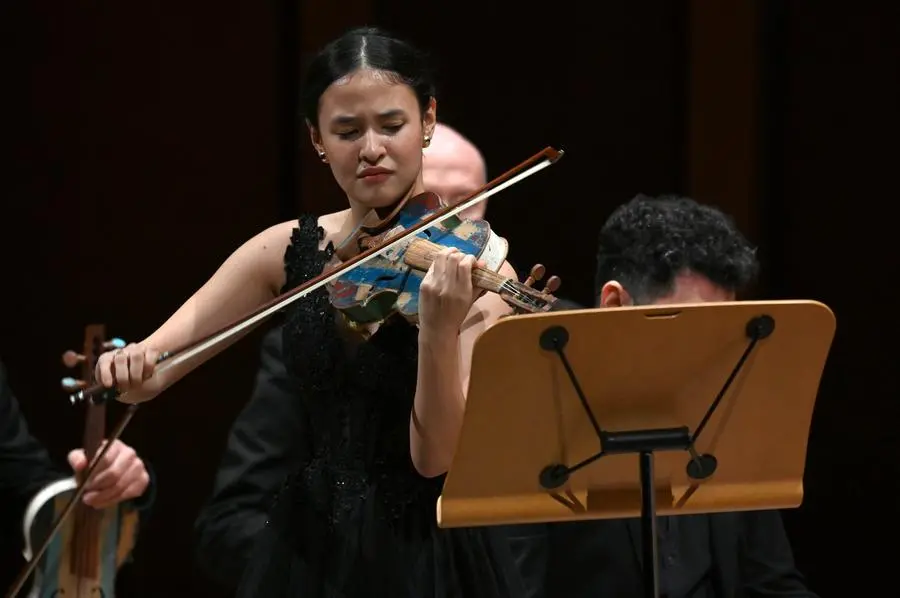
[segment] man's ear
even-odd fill
[[[629,294],[619,282],[613,280],[604,284],[601,290],[598,300],[598,307],[619,307],[633,305],[633,300]]]

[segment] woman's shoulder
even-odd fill
[[[350,221],[351,210],[349,208],[344,210],[319,216],[316,221],[321,237],[321,241],[326,245],[331,244],[338,245],[340,241],[349,235],[351,231],[347,230],[347,226]]]
[[[284,222],[274,226],[279,236],[283,235],[290,239],[284,255],[284,264],[286,271],[286,286],[291,287],[308,278],[319,274],[324,264],[331,258],[333,247],[338,245],[349,211],[344,211],[317,216],[307,213],[301,214],[297,219]]]
[[[271,226],[259,235],[263,241],[269,240],[273,242],[277,240],[285,243],[289,246],[316,247],[323,250],[330,244],[336,244],[340,236],[348,215],[349,210],[319,216],[309,213],[302,213],[298,218],[285,221]]]

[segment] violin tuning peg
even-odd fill
[[[533,266],[528,277],[524,283],[525,286],[532,286],[536,282],[540,281],[546,273],[546,268],[541,264],[537,264]]]
[[[74,351],[70,350],[63,353],[62,360],[65,366],[69,368],[73,368],[77,365],[85,360],[85,356]]]
[[[61,380],[61,385],[65,391],[73,391],[82,389],[87,387],[87,385],[84,381],[75,379],[70,377],[66,377]]]
[[[119,349],[124,348],[127,342],[117,337],[105,342],[102,345],[104,350]]]
[[[560,287],[561,283],[561,279],[556,275],[550,277],[544,287],[542,292],[549,294],[553,293]]]

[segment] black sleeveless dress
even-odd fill
[[[366,341],[343,332],[324,288],[295,302],[286,314],[283,339],[287,368],[298,380],[307,421],[303,441],[307,454],[279,493],[236,595],[257,598],[517,598],[525,594],[513,557],[500,528],[440,529],[436,523],[436,503],[444,478],[425,479],[416,472],[409,454],[409,419],[417,381],[417,329],[399,318],[386,322]],[[334,248],[320,249],[323,234],[314,216],[302,215],[285,256],[286,291],[320,273]]]

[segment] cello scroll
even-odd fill
[[[93,471],[91,467],[74,477],[55,481],[42,488],[28,504],[23,521],[24,555],[35,572],[33,583],[29,596],[37,598],[64,596],[79,598],[114,598],[117,570],[130,555],[136,540],[138,518],[136,509],[124,502],[101,510],[84,505],[77,489],[84,487],[85,477]],[[121,339],[105,339],[105,325],[93,324],[86,327],[82,352],[66,351],[62,357],[63,364],[69,369],[81,366],[79,378],[66,377],[61,380],[62,389],[70,392],[89,386],[93,378],[93,371],[96,360],[103,351],[126,346]],[[87,460],[91,463],[100,451],[106,432],[106,402],[88,403],[85,415],[83,446]]]

